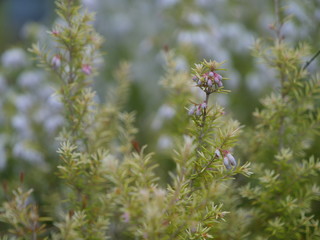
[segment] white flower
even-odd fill
[[[84,7],[88,8],[90,10],[94,10],[98,8],[98,1],[96,0],[82,0],[82,5],[83,3]]]
[[[0,75],[0,92],[4,92],[6,90],[7,86],[6,80],[4,76]]]
[[[27,146],[27,144],[23,142],[19,142],[14,146],[13,150],[13,154],[15,157],[19,157],[31,163],[37,164],[42,163],[43,163],[43,155],[39,152]]]
[[[6,140],[5,136],[1,135],[0,136],[0,170],[4,169],[6,165],[7,161],[7,158],[5,148],[5,138]]]
[[[4,52],[2,56],[1,57],[2,65],[6,68],[19,68],[25,66],[27,63],[27,57],[24,51],[20,48],[13,48]]]
[[[48,118],[49,119],[45,121],[44,126],[47,131],[47,132],[52,133],[54,133],[59,126],[61,126],[64,122],[64,118],[60,115],[54,115],[56,116],[52,116]]]
[[[172,141],[171,137],[170,137],[166,135],[163,135],[159,137],[157,145],[158,149],[162,150],[169,149],[172,145]]]
[[[165,105],[162,105],[158,111],[158,115],[159,117],[163,117],[165,119],[170,119],[174,116],[176,112],[174,108],[173,108],[168,105],[164,104]]]
[[[34,104],[34,98],[29,94],[23,94],[25,95],[20,95],[15,98],[15,105],[17,109],[21,112],[27,112]]]
[[[18,78],[17,83],[22,87],[30,88],[34,88],[38,89],[40,82],[43,80],[44,76],[43,72],[41,71],[24,71]]]

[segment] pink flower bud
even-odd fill
[[[215,73],[214,75],[216,75],[214,77],[216,81],[216,78],[219,82],[220,81],[222,80],[222,76],[219,74]]]
[[[53,34],[51,35],[58,36],[59,34],[60,33],[56,30],[53,30],[51,33]]]
[[[197,82],[199,80],[197,76],[193,76],[192,80],[195,82]]]
[[[198,81],[197,85],[201,85],[202,84],[201,80],[198,80]]]
[[[219,87],[223,87],[223,85],[222,81],[219,81],[218,86]]]
[[[198,116],[200,116],[202,113],[200,105],[197,109],[196,114]]]
[[[214,77],[214,73],[213,72],[209,72],[209,74],[207,74],[211,77]]]
[[[231,165],[232,166],[236,166],[237,164],[235,159],[231,153],[228,153],[226,156],[228,159]]]
[[[208,84],[209,87],[212,87],[213,84],[211,79],[209,79],[207,84]]]
[[[90,75],[92,72],[92,67],[88,64],[83,64],[82,66],[82,70],[86,75]]]
[[[205,102],[204,101],[201,105],[202,110],[203,109],[207,107],[207,103]]]
[[[128,223],[130,220],[130,216],[129,212],[124,212],[121,216],[122,220],[126,223]]]
[[[61,59],[60,55],[57,55],[53,56],[53,57],[51,61],[51,63],[54,69],[56,69],[60,67],[61,65]]]
[[[196,106],[192,105],[189,110],[188,113],[188,115],[193,115],[196,109]]]
[[[230,170],[232,167],[230,165],[229,159],[226,157],[224,157],[223,161],[224,165],[226,168],[226,169]]]
[[[221,156],[221,154],[219,150],[217,149],[216,148],[215,153],[216,157],[220,158]]]

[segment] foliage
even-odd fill
[[[319,135],[320,114],[318,109],[319,79],[310,75],[304,57],[309,55],[309,47],[305,44],[294,46],[284,40],[282,29],[287,19],[279,1],[275,1],[276,21],[270,28],[274,30],[275,38],[271,44],[258,40],[254,48],[254,55],[260,58],[279,81],[276,90],[263,99],[261,108],[254,112],[257,122],[255,128],[244,127],[232,118],[217,101],[222,95],[229,98],[228,79],[222,62],[204,60],[194,65],[191,71],[179,68],[179,50],[175,52],[165,47],[164,54],[167,64],[161,83],[166,95],[166,99],[155,117],[153,125],[157,137],[165,136],[168,141],[165,153],[152,153],[146,145],[140,144],[136,120],[136,112],[126,110],[133,74],[131,63],[122,62],[113,73],[118,86],[109,89],[105,103],[101,103],[92,85],[99,68],[97,60],[101,58],[101,47],[103,40],[93,27],[94,15],[90,13],[76,0],[56,0],[58,19],[49,33],[50,38],[33,45],[30,50],[36,57],[40,67],[48,71],[48,77],[56,88],[55,96],[62,102],[64,123],[57,138],[59,142],[57,170],[50,171],[50,175],[58,174],[59,179],[55,180],[56,188],[46,190],[51,201],[43,203],[32,195],[33,190],[24,190],[24,173],[20,173],[20,185],[3,183],[4,200],[0,209],[0,220],[4,229],[0,233],[2,239],[154,239],[317,239],[319,235],[319,224],[314,205],[319,200],[320,192],[318,182],[320,163],[309,151]],[[194,1],[187,4],[178,4],[178,11],[189,12],[188,7],[198,7]],[[161,169],[164,160],[174,166],[167,172]],[[241,164],[240,158],[249,161]],[[198,29],[191,24],[192,31]],[[152,146],[154,139],[147,143]],[[186,55],[193,53],[186,51]]]

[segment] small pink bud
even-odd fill
[[[204,101],[201,105],[202,110],[203,109],[207,107],[207,103],[205,102]]]
[[[197,109],[196,114],[198,116],[200,116],[202,113],[200,105]]]
[[[121,216],[122,220],[126,223],[128,223],[130,220],[130,216],[129,212],[124,212]]]
[[[188,112],[188,115],[193,115],[196,109],[196,106],[192,105],[194,106],[191,106]]]
[[[56,30],[53,30],[51,33],[53,34],[51,35],[58,36],[59,34],[60,33]]]
[[[218,79],[216,80],[220,81],[222,80],[222,76],[220,74],[214,73],[215,77],[214,75],[215,80]]]
[[[216,157],[220,158],[221,156],[221,154],[219,150],[217,149],[216,148],[215,153]]]
[[[201,85],[202,84],[201,80],[198,80],[198,81],[197,85]]]
[[[229,153],[225,156],[227,157],[229,161],[232,166],[236,166],[237,164],[235,159],[231,153]]]
[[[83,64],[82,66],[82,70],[86,75],[90,75],[92,72],[92,67],[88,64]]]
[[[60,55],[57,55],[53,56],[53,57],[51,61],[51,63],[54,69],[56,69],[60,67],[61,65],[61,59]]]
[[[232,167],[230,165],[229,159],[226,157],[224,157],[223,161],[224,165],[226,168],[226,169],[230,170]]]
[[[209,72],[209,74],[207,74],[211,77],[214,77],[214,73],[213,72]]]
[[[199,80],[197,76],[193,76],[192,80],[195,82],[197,82]]]
[[[212,87],[213,84],[211,79],[209,79],[207,84],[208,84],[209,87]]]
[[[223,85],[222,81],[219,81],[218,83],[218,87],[223,87]]]

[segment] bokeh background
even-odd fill
[[[187,72],[193,64],[205,58],[220,61],[226,61],[225,66],[228,70],[225,75],[230,79],[226,83],[226,88],[233,92],[216,100],[226,108],[228,113],[249,129],[255,123],[251,113],[260,106],[259,100],[272,90],[277,89],[277,81],[273,72],[251,54],[251,47],[257,38],[270,39],[275,35],[269,26],[275,21],[273,1],[257,0],[242,1],[238,0],[82,0],[85,7],[96,12],[96,20],[94,24],[97,30],[106,40],[103,46],[103,61],[97,61],[100,73],[96,78],[94,87],[98,94],[97,102],[104,102],[108,90],[114,85],[113,74],[118,65],[123,61],[131,62],[131,86],[126,111],[137,111],[137,126],[139,130],[137,138],[141,145],[148,144],[148,151],[155,151],[163,173],[173,168],[168,153],[172,147],[174,139],[166,132],[167,122],[177,113],[166,101],[166,93],[159,83],[165,71],[164,48],[172,49],[176,52],[177,69]],[[53,0],[1,0],[0,5],[0,180],[4,190],[20,183],[19,176],[23,172],[25,185],[35,189],[35,199],[44,204],[51,204],[59,199],[50,193],[60,186],[55,174],[59,160],[56,154],[58,144],[56,140],[57,133],[64,122],[61,112],[62,106],[53,95],[56,81],[46,72],[36,67],[31,55],[27,50],[34,42],[45,41],[50,27],[56,20]],[[307,42],[311,46],[310,58],[320,47],[320,0],[292,0],[282,2],[286,5],[285,12],[292,17],[282,29],[287,43],[297,47],[300,41]],[[315,72],[320,63],[317,59],[310,65],[309,70]],[[311,150],[315,155],[320,152],[317,141]],[[5,196],[5,191],[0,191],[1,201]]]

